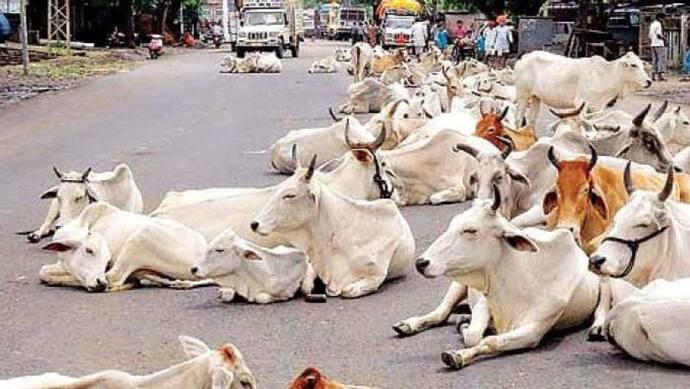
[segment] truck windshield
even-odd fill
[[[282,13],[276,12],[249,12],[245,14],[245,24],[250,26],[255,25],[284,25],[284,18]]]
[[[411,18],[388,18],[385,23],[385,27],[387,28],[400,29],[408,29],[412,27],[414,20]]]

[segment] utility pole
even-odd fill
[[[29,76],[29,60],[30,62],[28,47],[28,32],[26,12],[26,0],[20,0],[20,37],[22,48],[22,52],[23,72],[24,76]]]
[[[230,40],[229,21],[229,13],[228,0],[221,0],[222,2],[222,16],[221,23],[224,37],[224,41],[226,41],[226,42]]]

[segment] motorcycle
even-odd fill
[[[163,44],[163,37],[158,34],[154,34],[150,35],[150,39],[148,46],[149,55],[151,59],[156,59],[162,54]]]
[[[221,34],[214,34],[212,37],[213,44],[214,44],[216,49],[219,49],[224,42],[224,36]]]

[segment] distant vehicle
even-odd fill
[[[8,39],[11,34],[11,27],[9,22],[2,11],[0,11],[0,43],[3,43]]]
[[[311,9],[303,10],[303,17],[304,33],[305,37],[311,37],[315,36],[316,32],[315,20],[315,10]]]
[[[275,51],[277,58],[283,58],[285,50],[290,50],[293,58],[298,57],[300,42],[304,40],[303,15],[301,0],[245,0],[241,10],[241,25],[239,29],[236,49],[238,58],[243,58],[248,51]]]
[[[364,23],[366,20],[366,12],[364,7],[349,7],[345,6],[340,8],[338,15],[338,20],[336,21],[337,27],[334,38],[337,39],[349,39],[352,37],[352,33],[355,23]]]
[[[412,27],[416,19],[416,13],[404,10],[388,10],[385,14],[382,24],[383,34],[383,41],[382,45],[384,49],[399,47],[413,47],[412,36]]]
[[[638,53],[640,26],[640,11],[636,8],[619,8],[610,11],[606,24],[606,29],[612,36],[612,38],[620,42],[623,47],[626,51],[629,49]]]

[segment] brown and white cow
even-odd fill
[[[502,123],[508,113],[510,107],[507,107],[499,114],[493,110],[486,111],[480,107],[481,117],[476,127],[475,135],[488,140],[498,148],[503,150],[508,146],[499,138],[506,138],[511,140],[513,145],[513,149],[519,151],[526,150],[536,142],[537,138],[533,126],[527,125],[523,122],[522,128],[515,130],[510,129]]]
[[[318,369],[314,367],[310,367],[306,369],[292,381],[288,389],[375,389],[372,388],[361,386],[346,385],[331,379],[324,374]]]
[[[398,49],[391,53],[388,53],[382,57],[378,58],[374,56],[372,60],[372,73],[376,74],[380,74],[384,73],[388,69],[409,62],[409,55],[405,49]]]

